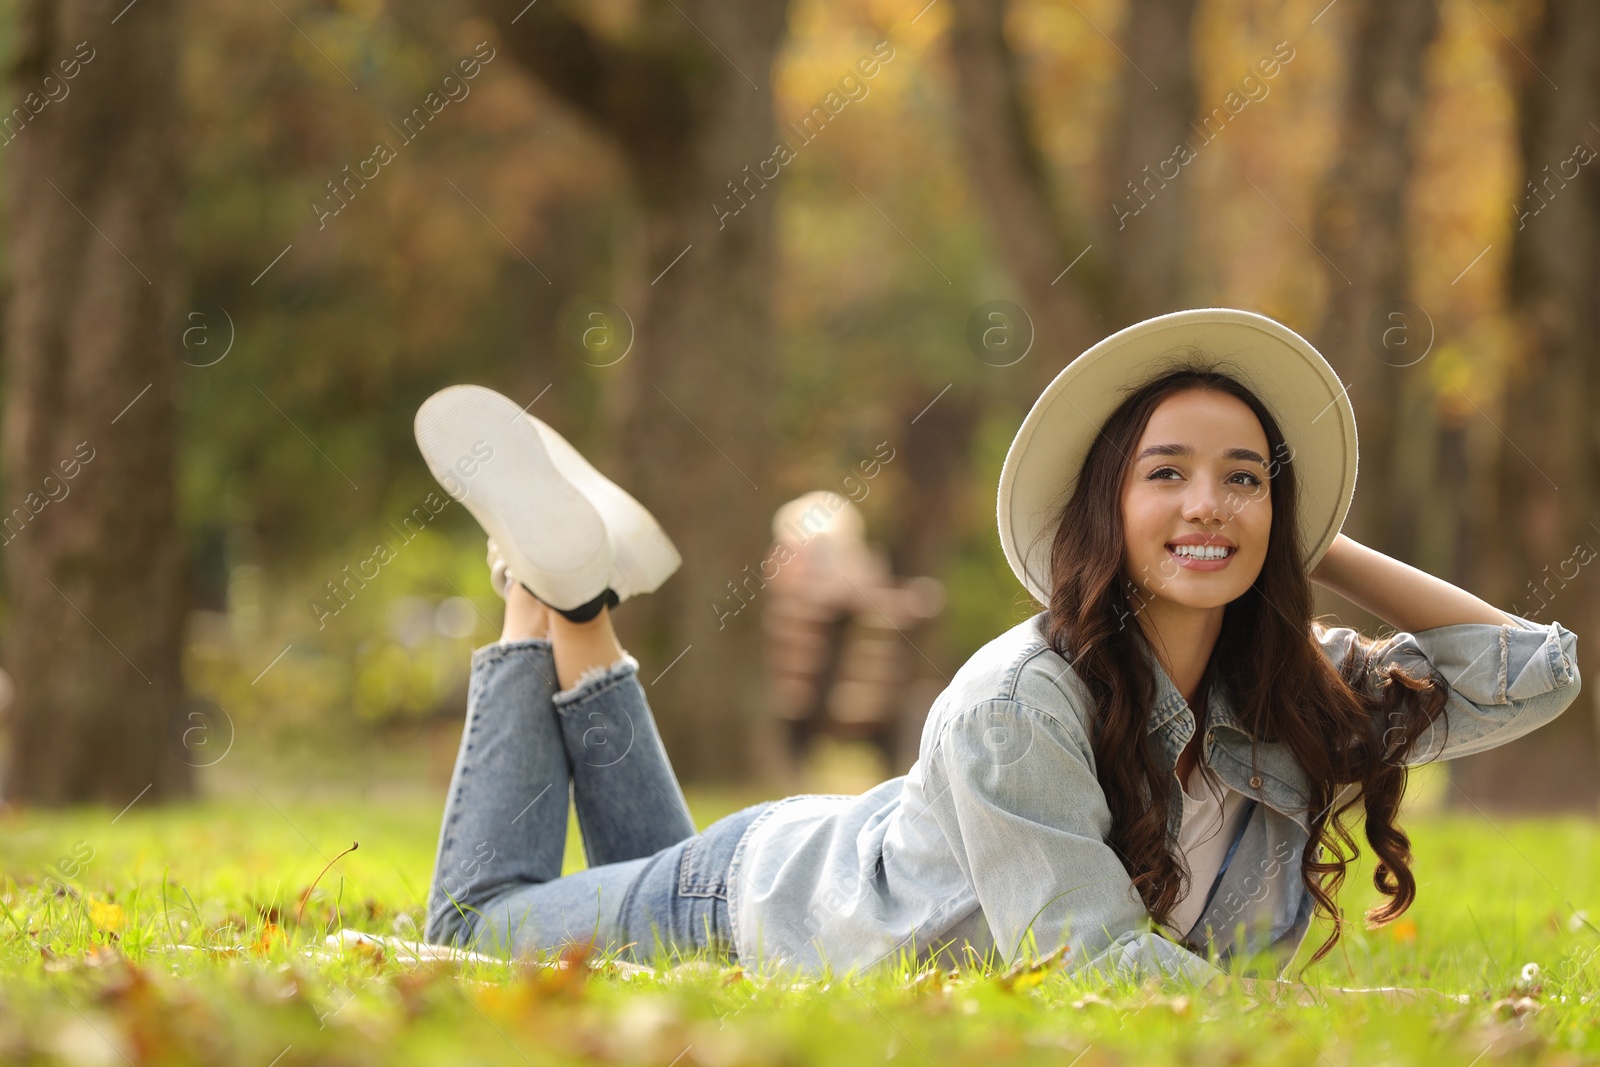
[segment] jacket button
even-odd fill
[[[1261,775],[1255,774],[1249,780],[1249,785],[1254,789],[1260,789],[1263,784],[1263,779]]]

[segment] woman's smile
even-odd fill
[[[1182,568],[1195,571],[1219,571],[1226,568],[1238,551],[1236,546],[1219,547],[1196,545],[1186,545],[1175,547],[1169,543],[1165,548],[1168,555]]]

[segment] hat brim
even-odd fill
[[[997,514],[1000,537],[1006,559],[1019,580],[1041,604],[1049,604],[1052,523],[1073,491],[1084,457],[1109,416],[1133,390],[1172,365],[1196,354],[1218,360],[1218,369],[1249,387],[1275,417],[1289,450],[1279,461],[1294,462],[1299,490],[1299,526],[1307,573],[1315,567],[1335,539],[1349,510],[1357,475],[1358,451],[1354,414],[1346,390],[1329,364],[1307,340],[1275,320],[1249,311],[1216,308],[1178,311],[1136,323],[1098,342],[1067,365],[1041,394],[1022,423],[1008,451],[999,480]]]

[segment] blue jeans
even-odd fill
[[[586,677],[569,690],[559,691],[551,644],[545,638],[490,644],[473,652],[466,721],[442,821],[424,935],[430,943],[456,945],[504,957],[528,955],[586,939],[633,962],[709,949],[735,959],[727,902],[728,873],[742,831],[771,801],[727,815],[698,834],[659,736],[631,657]],[[569,788],[590,867],[562,877]]]

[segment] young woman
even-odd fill
[[[451,387],[418,412],[418,439],[433,471],[490,532],[493,573],[508,602],[502,641],[474,652],[466,727],[444,817],[426,927],[429,940],[520,953],[587,938],[636,958],[708,947],[753,966],[770,963],[812,972],[981,957],[1004,963],[1066,945],[1069,968],[1211,980],[1226,966],[1282,971],[1319,913],[1336,922],[1313,962],[1339,938],[1336,895],[1356,845],[1342,818],[1360,804],[1383,903],[1368,918],[1383,923],[1405,911],[1417,892],[1407,837],[1395,824],[1409,764],[1481,751],[1523,735],[1561,713],[1580,692],[1575,636],[1563,626],[1506,615],[1473,595],[1339,535],[1357,475],[1354,415],[1337,377],[1311,345],[1279,323],[1249,312],[1207,308],[1153,318],[1110,336],[1070,363],[1040,397],[1018,432],[1001,473],[998,525],[1011,568],[1044,609],[977,650],[931,708],[913,769],[858,796],[798,796],[745,808],[697,834],[648,710],[634,660],[617,645],[608,612],[630,596],[656,588],[680,561],[646,511],[511,401],[477,387]],[[1313,581],[1367,609],[1400,631],[1382,642],[1312,619]],[[561,877],[569,784],[591,867]]]

